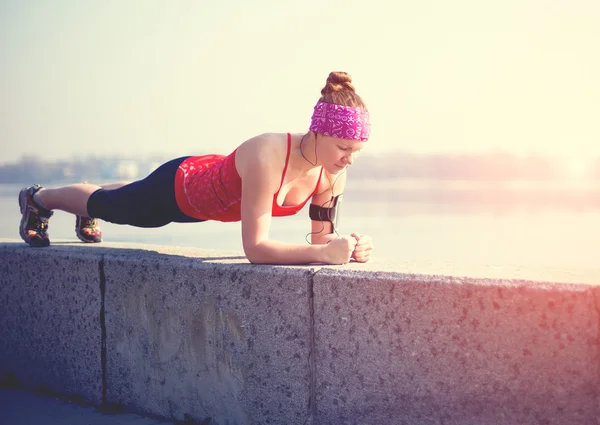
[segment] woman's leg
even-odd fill
[[[99,189],[90,196],[87,205],[87,213],[91,216],[116,224],[125,224],[140,227],[161,227],[179,218],[181,213],[176,203],[174,185],[175,177],[178,167],[186,157],[182,157],[164,163],[145,178],[111,190]]]
[[[44,188],[34,195],[34,201],[38,202],[40,205],[49,210],[53,210],[57,209],[81,216],[88,216],[87,207],[87,203],[90,195],[100,189],[100,186],[86,183],[80,183],[57,188]]]
[[[188,157],[181,157],[168,162],[160,166],[144,179],[131,183],[118,183],[101,186],[83,183],[52,189],[43,189],[38,185],[21,190],[18,198],[22,216],[20,227],[21,238],[31,246],[48,246],[50,242],[47,234],[48,220],[52,215],[52,210],[59,209],[76,215],[78,219],[101,219],[117,224],[126,224],[139,227],[159,227],[174,221],[188,222],[197,220],[182,214],[176,203],[174,185],[175,175],[180,163]],[[77,229],[89,227],[78,222]]]
[[[57,188],[45,188],[41,190],[35,195],[34,199],[40,203],[45,208],[49,210],[53,210],[57,209],[81,216],[88,217],[87,205],[90,195],[99,189],[112,190],[120,188],[128,184],[128,182],[120,182],[100,186],[86,183],[75,184]]]
[[[98,243],[102,241],[103,232],[99,224],[98,219],[87,216],[76,215],[75,228],[76,235],[81,242],[90,243]],[[128,182],[118,182],[120,183],[104,184],[100,187],[105,190],[111,190],[118,189],[130,183]],[[86,180],[82,183],[88,183]]]

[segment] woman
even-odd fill
[[[142,227],[158,227],[173,222],[198,222],[208,220],[241,221],[243,248],[250,262],[274,264],[306,264],[310,263],[347,264],[352,258],[359,262],[368,262],[373,248],[370,236],[353,233],[349,236],[339,236],[335,228],[335,219],[346,181],[346,167],[353,163],[355,154],[364,147],[370,132],[369,115],[361,98],[356,94],[349,75],[342,72],[331,72],[314,111],[309,132],[305,134],[264,134],[243,142],[230,156],[212,155],[179,158],[165,163],[144,179],[136,182],[99,186],[88,184],[76,184],[54,189],[45,189],[37,185],[22,190],[18,196],[22,215],[20,234],[25,242],[36,247],[48,246],[50,242],[47,234],[48,220],[55,208],[77,215],[76,231],[79,238],[86,242],[99,242],[102,236],[96,219]],[[311,245],[301,245],[278,242],[268,239],[271,217],[296,214],[310,198]]]

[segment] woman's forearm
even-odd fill
[[[292,244],[278,241],[266,240],[250,247],[244,247],[245,254],[251,263],[260,264],[299,264],[322,263],[327,263],[327,259],[325,251],[326,245],[319,244],[307,245]]]

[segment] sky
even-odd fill
[[[596,0],[409,0],[308,0],[298,1],[276,0],[103,0],[0,0],[0,163],[14,162],[25,156],[37,155],[49,160],[73,157],[168,154],[176,156],[210,153],[227,154],[246,139],[265,132],[307,132],[313,107],[330,71],[347,71],[372,115],[372,135],[365,152],[380,156],[390,152],[437,153],[480,153],[501,151],[520,155],[541,154],[584,158],[600,155],[600,3]]]

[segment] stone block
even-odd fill
[[[1,245],[0,280],[0,340],[3,347],[0,351],[0,379],[12,375],[27,389],[43,390],[66,395],[77,395],[94,404],[102,403],[101,332],[100,316],[101,302],[99,279],[99,257],[85,252],[77,253],[56,247],[36,249],[22,244],[18,246]]]
[[[139,410],[178,420],[188,417],[200,422],[210,417],[214,425],[273,424],[307,424],[309,395],[309,310],[307,290],[311,272],[308,268],[282,268],[252,265],[238,260],[238,264],[214,264],[199,258],[157,254],[138,258],[106,255],[104,265],[106,284],[107,369],[107,398],[109,403],[122,403],[130,410]]]
[[[588,285],[543,283],[521,281],[478,279],[386,273],[339,272],[324,268],[314,277],[315,340],[316,344],[316,424],[468,425],[597,424],[600,416],[598,401],[600,369],[598,346],[599,321],[594,288]]]

